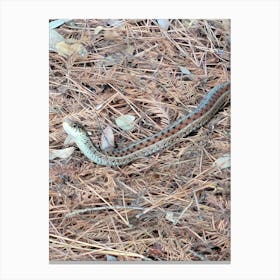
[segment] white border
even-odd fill
[[[0,279],[162,279],[279,279],[279,174],[279,45],[279,1],[271,1],[123,1],[84,2],[80,1],[10,1],[1,1],[1,162],[1,250]],[[202,265],[50,265],[48,261],[48,71],[48,18],[120,18],[232,18],[232,194],[232,264]]]

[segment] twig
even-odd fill
[[[72,217],[76,215],[82,214],[86,212],[102,211],[105,210],[124,210],[129,209],[142,211],[146,209],[145,208],[136,206],[106,206],[102,207],[93,207],[81,209],[75,210],[65,215],[66,218]]]

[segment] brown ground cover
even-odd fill
[[[55,158],[50,160],[49,221],[49,253],[50,261],[104,261],[108,260],[131,261],[230,261],[230,168],[223,168],[214,163],[230,151],[230,108],[229,104],[205,125],[174,146],[146,158],[139,159],[127,166],[110,168],[91,163],[77,148],[67,159]],[[59,150],[75,144],[64,144],[66,134],[62,127],[63,119],[68,118],[79,121],[91,132],[94,143],[99,145],[103,129],[107,126],[113,127],[116,142],[119,147],[156,133],[193,109],[211,87],[230,79],[230,22],[226,20],[171,20],[168,30],[161,29],[156,20],[123,20],[119,25],[107,20],[74,20],[72,24],[63,24],[56,30],[71,44],[80,43],[86,51],[69,55],[50,51],[49,82],[50,86],[49,109],[50,150]],[[136,116],[135,127],[131,132],[124,132],[115,124],[115,119],[124,113]]]

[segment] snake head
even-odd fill
[[[70,119],[65,119],[63,122],[63,127],[67,134],[73,138],[79,138],[79,137],[87,135],[87,133],[81,124],[78,123],[73,121]]]

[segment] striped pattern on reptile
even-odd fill
[[[228,101],[230,97],[230,82],[226,82],[213,87],[201,101],[197,107],[190,113],[182,117],[161,131],[153,135],[138,141],[136,141],[124,148],[120,149],[116,149],[110,152],[102,152],[94,145],[85,129],[84,129],[82,125],[67,118],[63,123],[64,130],[72,137],[76,144],[85,156],[97,164],[107,166],[120,166],[125,165],[139,158],[146,157],[161,150],[171,146],[178,142],[183,137],[200,127],[212,118]]]

